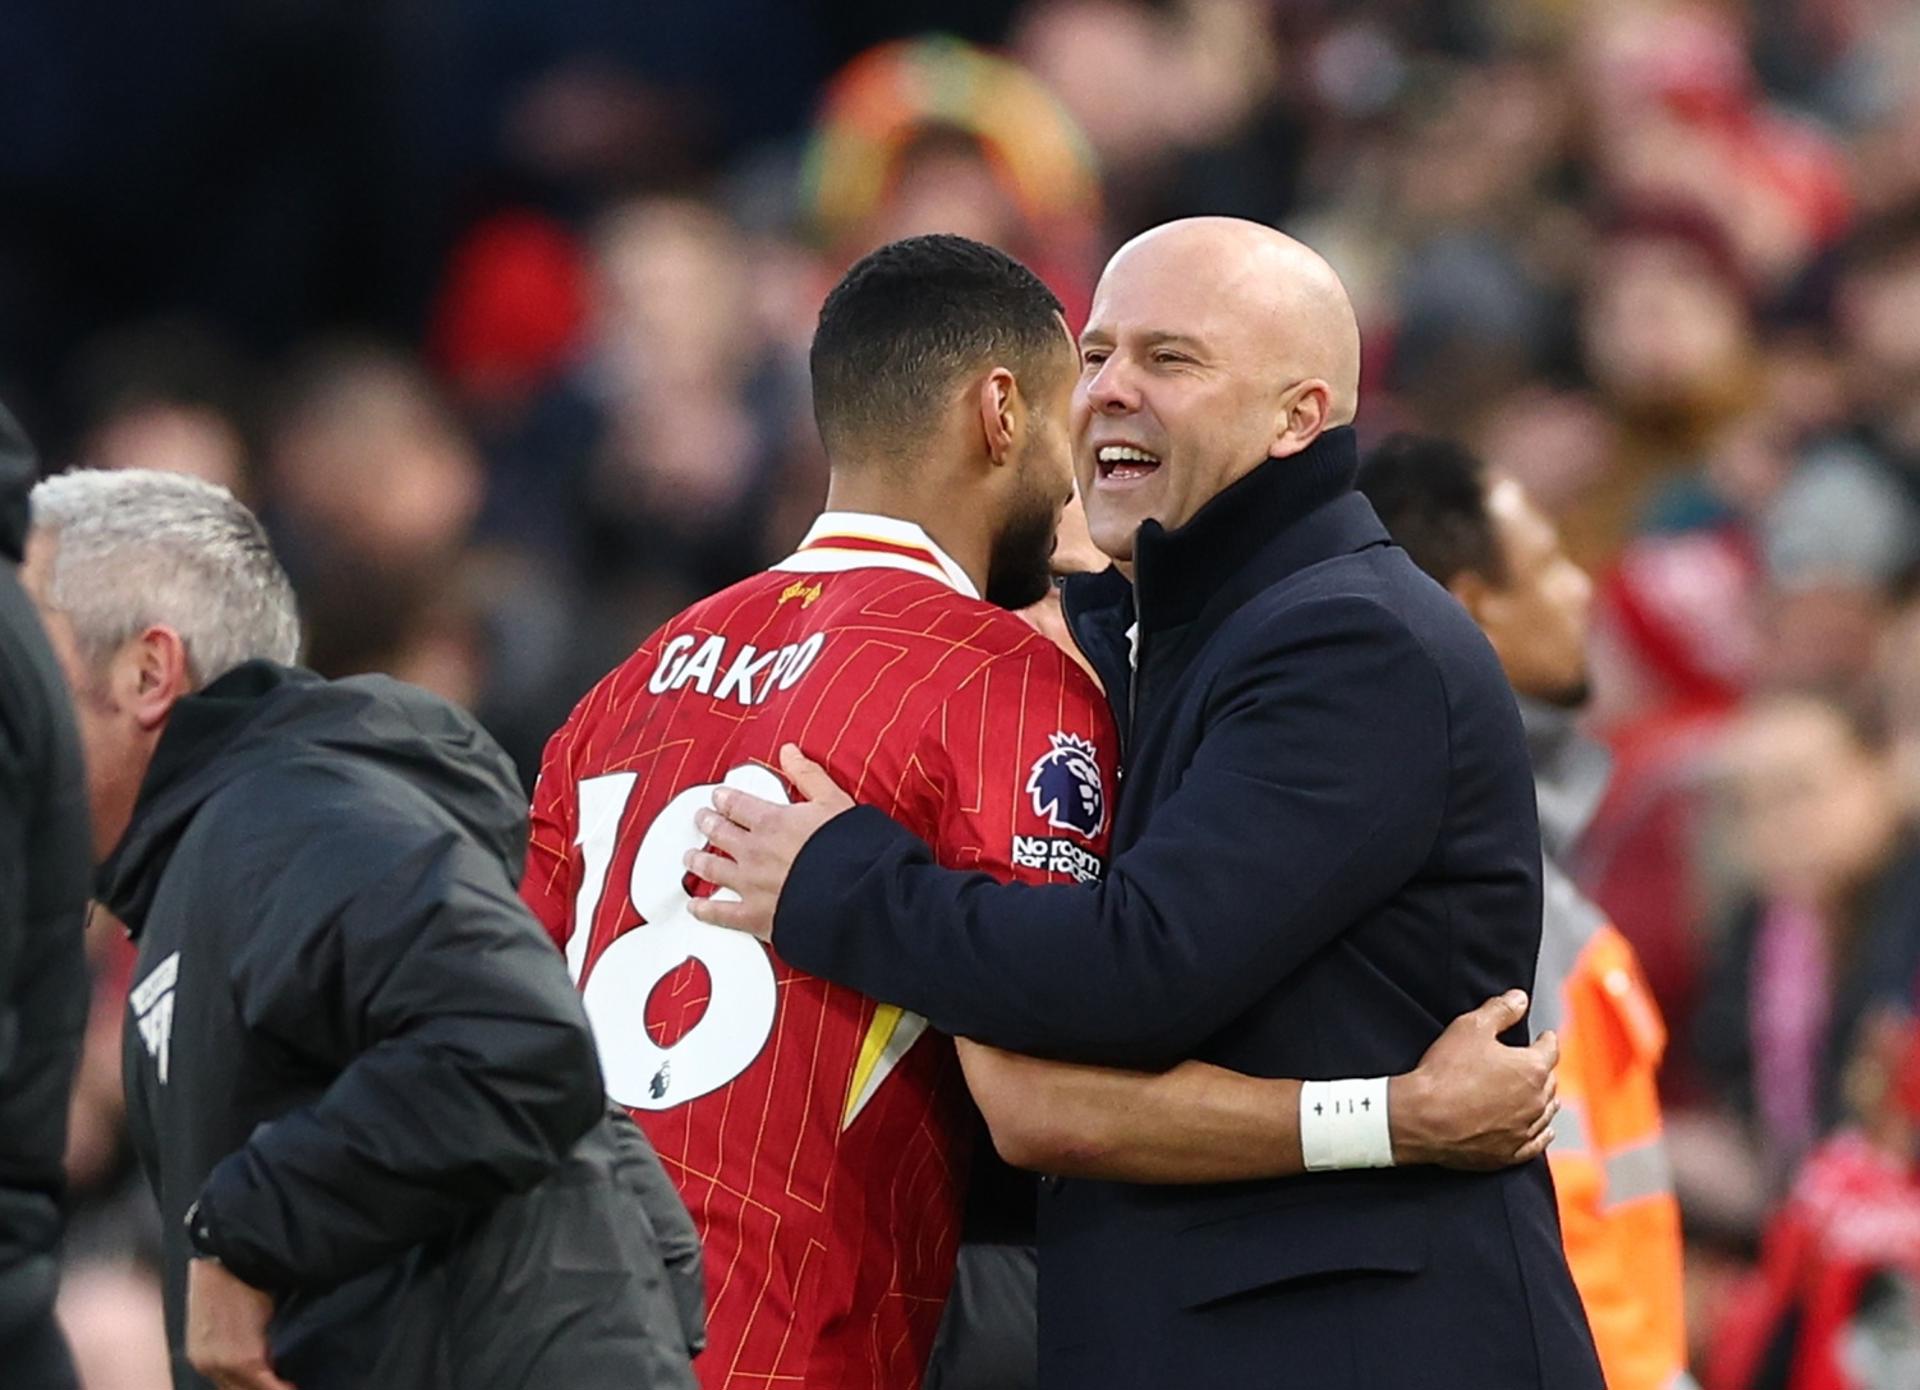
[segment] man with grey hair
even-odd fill
[[[507,758],[467,714],[422,691],[379,676],[329,682],[291,665],[300,639],[293,592],[257,520],[224,490],[182,477],[135,471],[71,473],[38,486],[23,575],[77,696],[102,900],[140,944],[123,1048],[130,1127],[163,1214],[167,1325],[177,1386],[237,1390],[693,1385],[689,1357],[701,1341],[701,1274],[692,1224],[639,1131],[607,1110],[588,1026],[561,959],[514,894],[525,842],[524,797]]]
[[[128,720],[132,704],[178,680],[180,695],[202,687],[251,658],[291,665],[299,657],[300,629],[294,594],[257,519],[222,489],[172,474],[138,470],[114,472],[86,470],[49,479],[33,489],[25,578],[53,632],[75,695],[88,772],[96,861],[107,858],[131,818],[142,772],[159,732],[151,710]]]

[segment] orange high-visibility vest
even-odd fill
[[[1683,1308],[1681,1224],[1665,1147],[1655,1078],[1667,1041],[1665,1026],[1630,945],[1549,861],[1547,866],[1546,925],[1536,997],[1560,1034],[1559,1094],[1563,1105],[1549,1154],[1569,1265],[1587,1312],[1609,1390],[1668,1390],[1689,1385]]]

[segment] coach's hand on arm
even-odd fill
[[[1560,1107],[1557,1097],[1558,1039],[1550,1030],[1523,1048],[1501,1044],[1499,1035],[1522,1020],[1529,1005],[1525,993],[1514,989],[1455,1019],[1427,1051],[1414,1072],[1393,1078],[1389,1084],[1389,1111],[1395,1164],[1429,1164],[1468,1170],[1493,1170],[1542,1156],[1554,1138],[1551,1124]]]
[[[185,1323],[185,1354],[195,1370],[221,1390],[296,1390],[274,1372],[269,1360],[268,1326],[275,1307],[273,1295],[246,1284],[215,1259],[201,1257],[190,1260]]]
[[[780,894],[802,849],[816,831],[855,804],[822,767],[806,758],[794,744],[786,744],[780,751],[781,768],[804,800],[781,806],[727,786],[715,790],[714,809],[698,812],[694,822],[717,852],[691,851],[685,857],[686,868],[727,895],[693,900],[690,914],[704,923],[746,931],[763,941],[770,941]]]
[[[1209,1183],[1289,1176],[1305,1172],[1299,1130],[1300,1081],[1252,1077],[1193,1060],[1157,1074],[1038,1059],[961,1040],[958,1047],[968,1083],[1002,1157],[1016,1166],[1064,1176],[1151,1183]],[[1552,1140],[1551,1122],[1557,1111],[1557,1042],[1551,1032],[1526,1047],[1508,1047],[1498,1036],[1525,1016],[1525,994],[1511,991],[1454,1020],[1411,1073],[1390,1078],[1388,1107],[1394,1162],[1479,1170],[1494,1169],[1538,1158]]]

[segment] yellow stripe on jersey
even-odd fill
[[[849,1127],[882,1083],[928,1025],[923,1017],[906,1013],[897,1006],[883,1004],[878,1006],[863,1039],[850,1082],[843,1114],[842,1130]]]

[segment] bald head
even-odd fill
[[[1122,246],[1109,262],[1102,281],[1116,276],[1163,277],[1185,285],[1201,310],[1217,316],[1224,331],[1247,335],[1250,358],[1264,354],[1280,379],[1325,381],[1330,396],[1328,427],[1351,423],[1357,411],[1360,362],[1360,334],[1351,301],[1338,275],[1321,255],[1305,244],[1267,225],[1236,218],[1210,216],[1182,219],[1148,230]]]
[[[1083,340],[1083,372],[1075,403],[1076,467],[1095,543],[1122,562],[1130,559],[1134,531],[1150,516],[1171,529],[1184,524],[1211,498],[1268,459],[1284,459],[1308,447],[1326,429],[1351,423],[1357,408],[1361,340],[1351,303],[1334,270],[1313,249],[1267,226],[1232,218],[1204,217],[1171,222],[1134,238],[1113,256],[1100,280]]]

